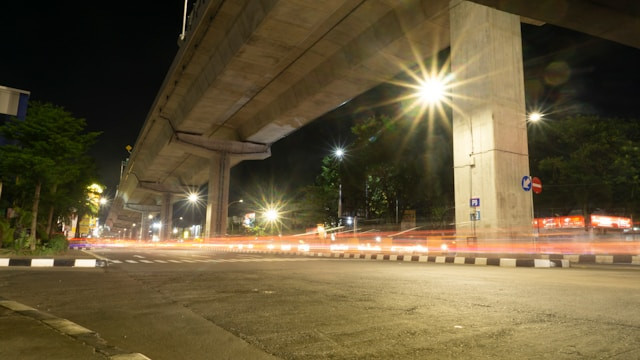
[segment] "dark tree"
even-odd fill
[[[86,190],[87,186],[95,177],[94,162],[88,155],[89,148],[94,144],[100,133],[94,132],[85,132],[86,120],[73,117],[71,113],[58,106],[47,103],[31,102],[25,120],[12,119],[0,128],[0,132],[8,139],[14,140],[14,143],[0,147],[0,175],[5,183],[10,180],[17,190],[16,200],[31,201],[31,223],[30,248],[35,250],[39,208],[41,200],[47,203],[49,210],[46,221],[50,232],[55,207],[67,207],[63,212],[67,212],[69,203],[84,203],[87,195]],[[20,194],[27,189],[31,189],[32,197]]]

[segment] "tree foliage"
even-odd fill
[[[32,218],[30,247],[34,250],[37,226],[49,222],[54,215],[67,215],[71,207],[86,209],[87,186],[96,179],[94,162],[88,155],[89,150],[99,136],[99,132],[85,132],[86,121],[75,117],[63,108],[49,103],[34,102],[30,103],[26,119],[22,121],[15,118],[0,126],[0,133],[11,142],[0,147],[0,177],[4,184],[3,203],[5,207],[18,208],[30,208]],[[49,210],[43,218],[38,210],[41,201]]]
[[[322,171],[318,178],[317,187],[325,194],[334,194],[325,198],[325,207],[330,209],[329,214],[337,214],[338,187],[342,184],[343,204],[343,213],[370,219],[377,219],[387,222],[394,222],[396,214],[401,217],[404,209],[414,209],[424,216],[428,215],[434,208],[450,203],[453,198],[452,146],[451,135],[447,130],[447,126],[434,126],[433,119],[429,120],[420,118],[404,117],[393,119],[386,115],[374,115],[355,120],[351,130],[355,138],[354,142],[347,147],[345,156],[341,161],[329,155],[323,159]]]
[[[640,169],[637,161],[640,157],[640,126],[637,121],[593,116],[574,116],[561,119],[547,121],[538,128],[531,128],[529,132],[531,168],[534,173],[543,180],[545,190],[537,200],[541,207],[555,213],[565,214],[573,210],[580,210],[585,216],[597,209],[605,209],[610,213],[628,215],[638,212]]]

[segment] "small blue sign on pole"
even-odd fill
[[[480,199],[476,197],[470,199],[470,207],[479,207],[480,205]]]
[[[524,175],[521,181],[521,186],[524,191],[530,191],[532,187],[532,181],[530,176],[528,176]]]

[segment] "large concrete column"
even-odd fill
[[[230,176],[230,159],[228,153],[224,152],[213,153],[210,168],[210,173],[208,187],[208,196],[206,216],[205,237],[208,238],[225,235],[227,226],[227,211]]]
[[[144,204],[126,203],[123,207],[128,210],[137,212],[141,214],[140,225],[140,240],[148,240],[149,238],[148,234],[149,226],[150,222],[148,218],[149,214],[158,212],[162,211],[161,206],[155,205]]]
[[[160,239],[162,241],[168,240],[171,238],[173,210],[171,199],[172,198],[171,193],[162,193],[162,201],[160,215],[161,224]]]
[[[149,240],[148,235],[149,224],[150,222],[148,218],[149,212],[145,211],[140,212],[140,215],[141,213],[139,240],[142,241],[147,241]]]
[[[463,84],[453,89],[453,132],[456,224],[458,235],[477,236],[479,242],[524,239],[531,235],[532,207],[531,193],[521,190],[521,177],[529,174],[521,35],[519,17],[468,1],[454,0],[450,2],[451,50],[451,66],[456,83]],[[480,198],[480,207],[470,208],[470,199],[474,197]],[[470,213],[478,210],[480,215],[479,220],[472,221]]]

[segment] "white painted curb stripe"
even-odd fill
[[[0,258],[0,266],[9,266],[9,263],[10,259],[8,258]]]
[[[37,311],[37,310],[33,308],[23,304],[14,301],[6,300],[2,300],[4,301],[0,301],[0,305],[9,309],[17,312],[22,311],[31,311],[29,310]]]
[[[455,257],[454,260],[454,264],[465,264],[465,257]]]
[[[444,256],[437,256],[436,259],[435,263],[445,263],[446,259]]]
[[[96,259],[76,259],[74,265],[76,267],[96,267]]]
[[[130,354],[120,354],[112,356],[108,359],[113,360],[151,360],[150,358],[142,354],[138,353],[132,353]]]
[[[613,262],[613,256],[611,255],[596,255],[596,257],[595,262],[599,264],[612,264]]]
[[[479,257],[481,258],[475,258],[475,265],[487,265],[487,258]]]
[[[75,323],[65,319],[56,318],[54,319],[47,319],[43,320],[43,322],[60,331],[66,334],[73,335],[90,334],[94,333],[94,332]]]
[[[54,263],[54,259],[32,259],[31,262],[31,267],[53,267]]]
[[[516,259],[502,258],[500,260],[500,266],[503,267],[516,267]]]
[[[551,261],[547,259],[534,259],[534,267],[539,268],[550,268],[551,266]]]

